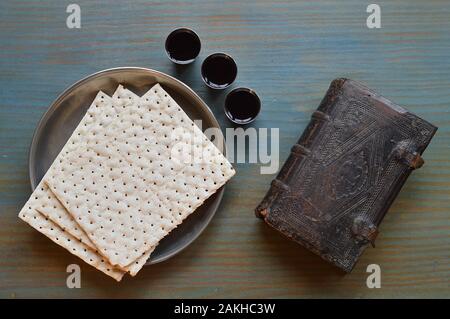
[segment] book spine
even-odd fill
[[[258,206],[255,211],[256,216],[260,218],[266,218],[270,213],[270,208],[281,193],[290,190],[289,184],[289,180],[293,174],[292,171],[299,167],[304,159],[306,157],[310,154],[312,145],[314,144],[315,140],[324,124],[330,120],[330,114],[336,98],[339,94],[346,79],[336,79],[331,84],[326,94],[322,100],[317,110],[312,114],[311,119],[297,143],[292,146],[290,155],[289,156],[274,180],[272,180],[270,188],[262,201]]]

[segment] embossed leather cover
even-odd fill
[[[431,124],[375,93],[360,83],[347,79],[336,79],[331,84],[319,107],[313,114],[310,122],[297,143],[292,148],[291,153],[265,197],[256,210],[256,215],[264,219],[266,223],[328,261],[348,272],[353,268],[359,256],[369,244],[373,244],[378,232],[378,226],[412,170],[420,167],[423,163],[421,156],[437,129]]]

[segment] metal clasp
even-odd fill
[[[410,142],[408,141],[400,141],[394,150],[396,158],[400,161],[407,165],[409,168],[413,169],[417,169],[419,168],[424,164],[424,160],[416,150],[414,150]]]

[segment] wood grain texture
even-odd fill
[[[81,6],[82,29],[72,31],[65,26],[67,3],[59,1],[23,1],[0,1],[0,297],[262,297],[266,298],[357,297],[450,297],[450,19],[450,4],[446,1],[378,1],[382,9],[382,29],[370,30],[365,26],[367,4],[360,1],[208,1],[151,3],[147,1],[134,1],[126,4],[113,1],[76,1]],[[204,56],[216,51],[226,51],[235,57],[239,70],[236,86],[250,86],[259,93],[263,103],[261,115],[251,126],[280,128],[280,161],[285,160],[333,78],[346,77],[360,81],[439,127],[438,132],[424,155],[425,166],[412,174],[383,222],[376,249],[367,249],[351,275],[344,275],[294,243],[287,241],[254,217],[253,211],[267,190],[273,175],[259,175],[259,164],[236,164],[237,174],[228,185],[221,208],[207,230],[185,251],[167,262],[146,268],[136,277],[116,283],[87,265],[82,264],[82,288],[69,290],[66,286],[66,265],[80,261],[19,220],[16,215],[30,194],[27,165],[28,148],[36,123],[48,106],[63,89],[84,76],[108,67],[137,66],[153,68],[175,76],[189,85],[208,103],[223,127],[230,126],[221,110],[226,92],[212,92],[203,85],[199,74],[200,64]],[[163,48],[164,37],[176,26],[187,26],[197,30],[202,40],[202,51],[196,63],[184,68],[176,68],[166,57]],[[366,266],[371,263],[380,264],[382,271],[382,289],[366,289]]]

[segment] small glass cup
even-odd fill
[[[224,111],[229,120],[237,124],[244,125],[249,123],[255,120],[260,111],[261,107],[261,102],[258,96],[255,91],[249,88],[241,87],[235,89],[228,93],[225,100],[224,107]]]
[[[203,61],[201,69],[201,75],[204,82],[207,86],[213,89],[224,89],[230,86],[235,80],[237,76],[237,66],[233,58],[229,55],[225,53],[214,53],[210,55]]]
[[[194,61],[199,54],[201,49],[201,42],[199,36],[192,30],[188,28],[183,28],[174,29],[167,37],[165,43],[165,50],[168,56],[171,61],[177,64],[188,64]]]

